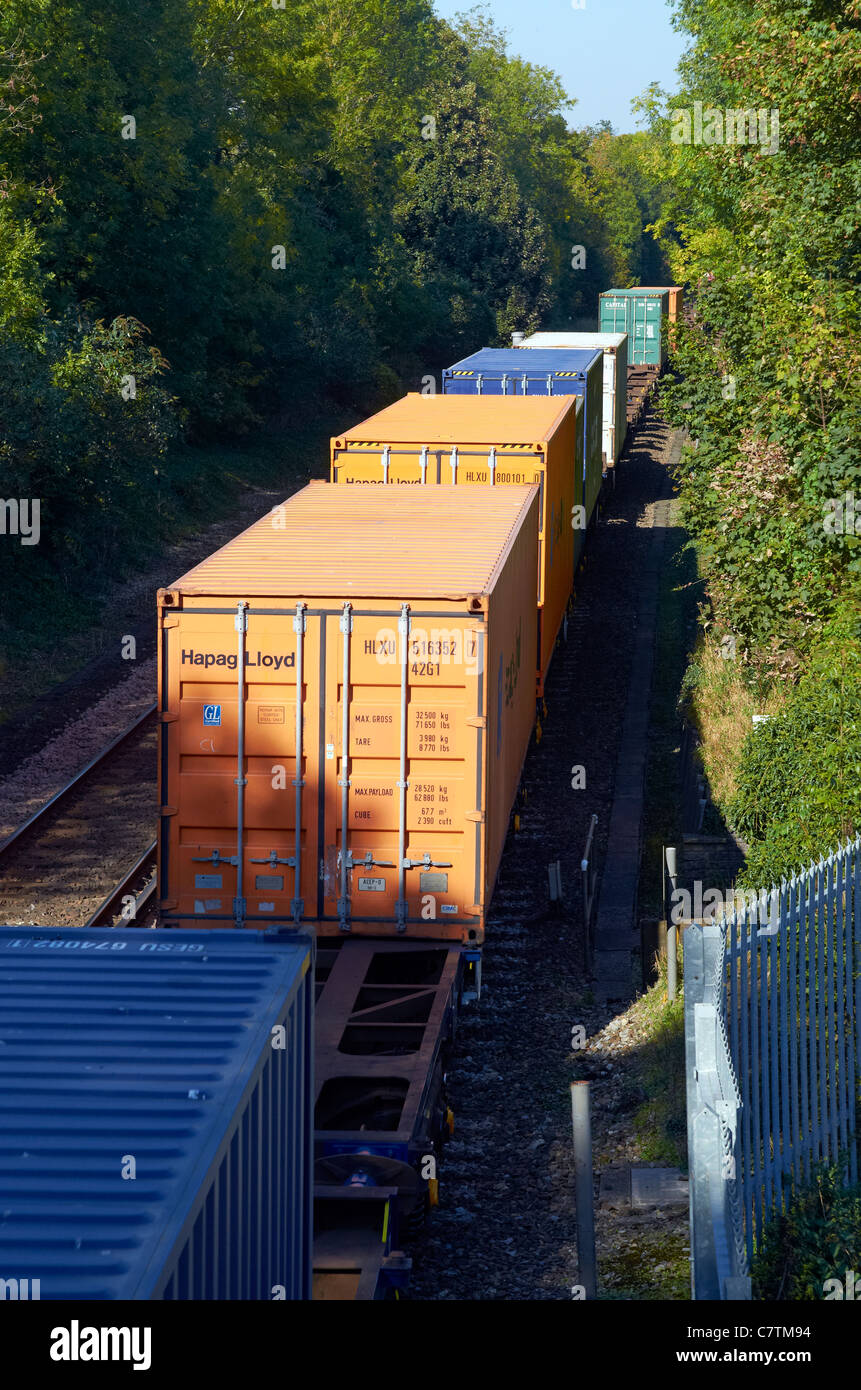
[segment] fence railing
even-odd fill
[[[768,1219],[785,1208],[793,1187],[809,1178],[813,1166],[823,1160],[839,1163],[847,1182],[858,1181],[857,1091],[861,1070],[861,835],[787,883],[747,901],[727,918],[686,930],[684,954],[685,1020],[690,1181],[692,1289],[695,1299],[750,1298],[749,1264]]]

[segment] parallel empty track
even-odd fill
[[[153,834],[157,819],[156,755],[157,725],[154,705],[50,800],[43,808],[0,844],[0,922],[11,925],[81,926],[111,924],[121,912],[123,896],[138,898],[136,924],[144,926],[155,903],[154,892],[144,892],[154,873]]]

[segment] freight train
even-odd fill
[[[328,483],[313,482],[159,594],[159,927],[142,942],[133,930],[99,934],[100,953],[72,955],[74,933],[23,929],[0,943],[0,962],[15,962],[16,988],[38,987],[38,962],[62,962],[97,1006],[111,989],[160,1009],[175,990],[179,1015],[235,999],[235,1020],[267,1017],[287,1059],[272,1063],[260,1038],[232,1069],[230,1027],[212,1029],[220,1060],[190,1065],[180,1087],[142,1021],[136,1045],[154,1056],[139,1125],[143,1152],[152,1138],[143,1115],[149,1100],[168,1089],[192,1152],[174,1166],[182,1202],[132,1214],[166,1223],[172,1239],[142,1246],[106,1271],[69,1257],[42,1297],[307,1297],[310,1291],[310,1201],[314,1204],[313,1297],[338,1300],[397,1298],[409,1279],[403,1241],[438,1198],[438,1159],[453,1122],[444,1091],[458,1009],[481,993],[481,944],[523,765],[542,711],[546,678],[601,493],[664,361],[660,323],[678,313],[678,292],[652,288],[601,295],[601,334],[516,334],[511,349],[484,349],[444,371],[440,395],[411,394],[332,440]],[[245,1202],[228,1154],[269,1193],[261,1231],[233,1209]],[[315,964],[315,1038],[311,1068],[310,995],[301,982]],[[304,1109],[314,1071],[313,1149]],[[98,1052],[82,1047],[88,1088]],[[27,1200],[9,1212],[27,1233]],[[66,1107],[75,1114],[73,1056]],[[111,1065],[110,1085],[124,1084],[121,1066]],[[221,1203],[225,1212],[215,1241],[212,1222]],[[199,1129],[186,1122],[192,1097]]]

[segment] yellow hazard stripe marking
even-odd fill
[[[542,446],[529,442],[513,442],[487,445],[488,451],[492,447],[498,451],[505,450],[532,450],[541,451]],[[414,445],[415,451],[418,455],[425,446],[429,453],[443,452],[448,454],[453,446],[459,450],[469,447],[462,444],[458,445],[438,441],[427,445]],[[344,447],[348,450],[355,449],[379,449],[395,447],[391,444],[386,445],[380,442],[358,441],[347,440]]]

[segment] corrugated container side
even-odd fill
[[[585,401],[586,421],[584,464],[584,502],[587,522],[591,520],[595,510],[603,479],[603,462],[602,439],[603,417],[604,367],[604,353],[596,353],[588,369]],[[585,533],[581,533],[583,544],[585,546]]]
[[[464,508],[462,487],[386,489],[317,483],[304,489],[162,595],[162,830],[160,858],[162,920],[222,927],[286,916],[315,923],[320,935],[406,933],[414,937],[479,942],[498,864],[500,818],[507,822],[534,721],[534,672],[537,652],[538,487],[488,488],[481,508]]]
[[[662,333],[662,324],[669,312],[669,291],[662,287],[634,287],[623,289],[613,289],[603,292],[599,297],[599,326],[602,332],[627,332],[629,337],[629,363],[635,365],[642,364],[663,365],[666,354]]]
[[[573,394],[584,398],[582,504],[586,510],[586,521],[590,520],[600,489],[602,473],[603,356],[600,351],[531,350],[526,364],[522,349],[517,347],[506,349],[483,349],[443,371],[442,385],[444,394],[512,395],[556,395]],[[575,536],[575,563],[585,543],[585,531],[580,529]]]
[[[541,693],[573,585],[575,563],[582,545],[583,532],[572,527],[573,508],[584,504],[583,461],[583,398],[562,395],[552,398],[512,396],[503,413],[492,396],[453,395],[427,396],[412,393],[332,440],[331,473],[332,482],[397,485],[454,483],[459,486],[487,488],[491,486],[536,484],[540,487],[538,590],[540,653],[537,662],[537,695]]]
[[[684,286],[646,286],[640,287],[640,293],[667,294],[667,313],[670,324],[677,322],[682,312]]]
[[[0,930],[1,1043],[4,1063],[0,1084],[4,1145],[0,1163],[0,1275],[39,1280],[41,1299],[308,1299],[311,1295],[313,1168],[313,980],[311,940],[297,933],[162,931],[17,928]]]
[[[627,430],[627,399],[626,395],[628,351],[627,333],[554,332],[542,331],[524,337],[517,346],[523,349],[600,349],[604,355],[602,422],[602,455],[605,469],[616,465],[624,446]]]

